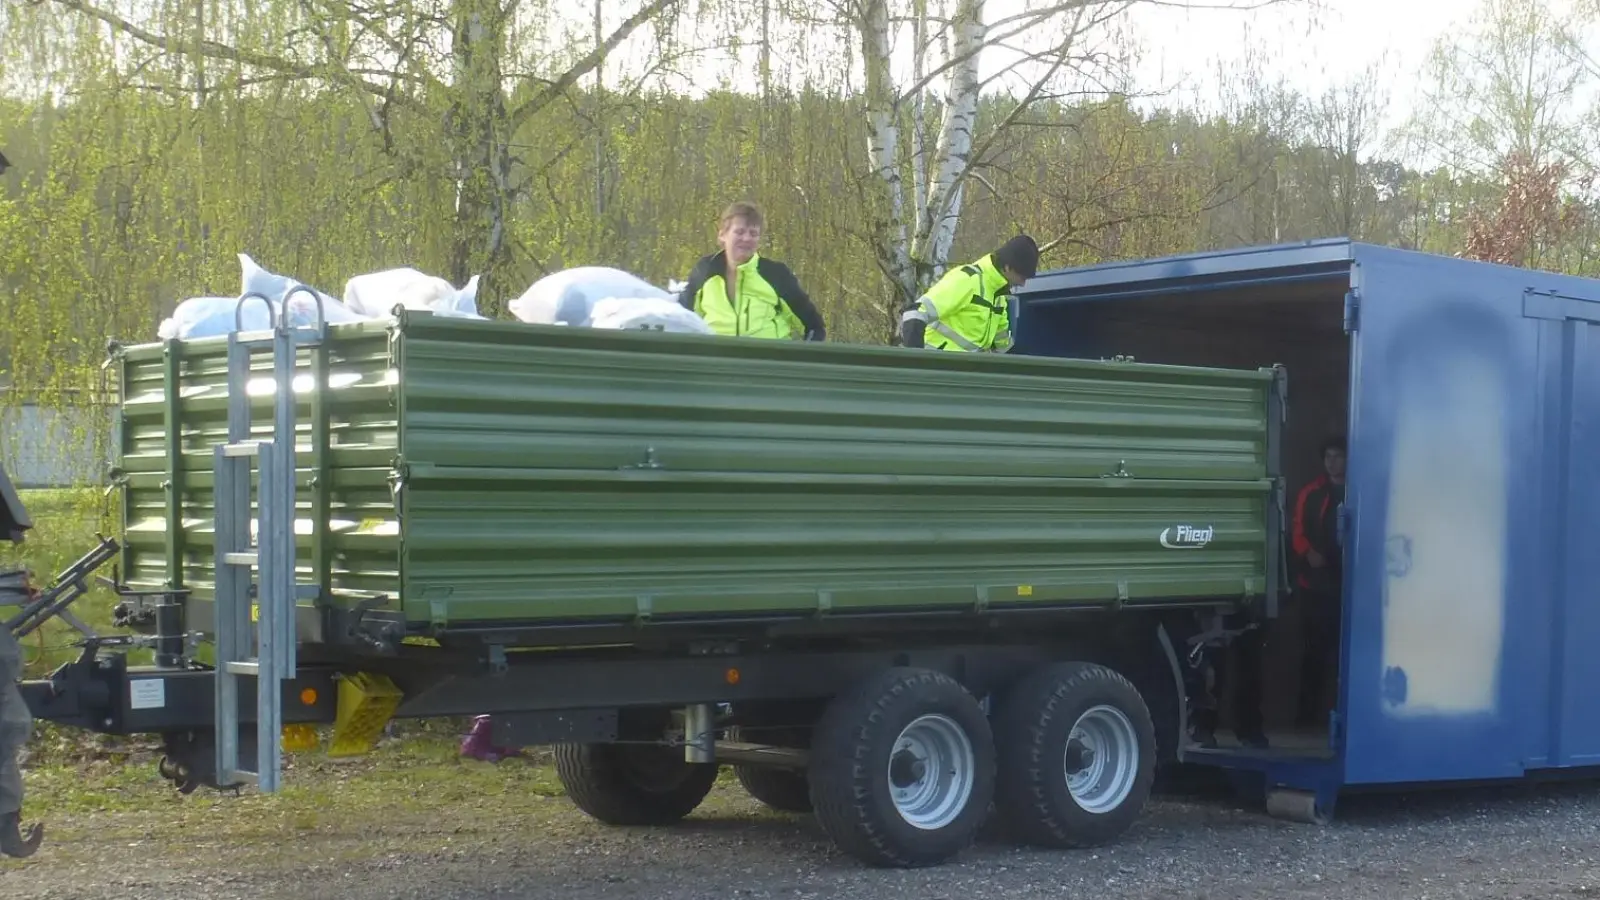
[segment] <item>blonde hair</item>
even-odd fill
[[[722,214],[719,223],[719,232],[725,229],[736,219],[743,219],[747,222],[759,228],[764,227],[764,218],[760,209],[755,203],[748,201],[738,201],[729,205]]]

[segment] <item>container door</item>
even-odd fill
[[[1526,758],[1522,664],[1530,647],[1549,639],[1513,606],[1531,573],[1528,550],[1538,542],[1521,524],[1538,519],[1538,495],[1522,486],[1527,471],[1537,471],[1536,415],[1531,401],[1537,334],[1520,310],[1526,272],[1444,258],[1363,246],[1358,261],[1346,546],[1345,651],[1341,688],[1345,781],[1352,784],[1444,781],[1519,775]]]
[[[1541,438],[1544,451],[1542,524],[1550,565],[1542,586],[1548,590],[1548,657],[1541,661],[1548,670],[1537,680],[1546,683],[1547,702],[1537,705],[1544,721],[1531,723],[1529,762],[1531,768],[1600,765],[1600,697],[1594,690],[1600,683],[1600,655],[1593,648],[1600,631],[1600,531],[1594,520],[1600,512],[1600,300],[1531,291],[1524,298],[1524,312],[1539,328]]]

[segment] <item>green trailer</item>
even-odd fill
[[[332,722],[336,753],[363,746],[387,718],[492,714],[497,744],[556,744],[559,772],[577,806],[611,824],[667,824],[693,811],[725,762],[757,798],[779,809],[812,811],[839,847],[874,865],[929,865],[970,843],[992,802],[1017,836],[1033,843],[1070,847],[1115,838],[1141,811],[1158,758],[1172,758],[1189,713],[1190,655],[1239,619],[1272,615],[1282,582],[1281,371],[1180,367],[523,325],[400,312],[395,320],[115,348],[112,366],[121,389],[119,618],[155,642],[157,665],[136,668],[105,652],[30,688],[35,714],[115,733],[162,733],[168,742],[166,772],[185,789],[251,781],[275,789],[280,730]],[[100,707],[61,687],[76,678],[105,685]]]

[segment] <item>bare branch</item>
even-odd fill
[[[388,88],[370,82],[339,66],[298,63],[290,59],[238,48],[204,38],[196,40],[175,38],[146,29],[123,17],[98,7],[87,0],[47,0],[56,5],[92,18],[143,43],[170,53],[193,53],[212,59],[227,61],[271,71],[294,78],[304,80],[323,79],[418,108],[420,104],[405,96],[392,96]]]
[[[558,77],[514,110],[510,116],[510,124],[513,132],[535,114],[542,110],[604,62],[607,57],[636,30],[674,4],[678,0],[651,0],[616,28],[607,38]]]

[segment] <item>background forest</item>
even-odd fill
[[[106,340],[154,340],[156,325],[184,297],[237,292],[239,252],[337,295],[351,275],[406,264],[460,283],[481,273],[480,309],[494,315],[542,274],[577,264],[617,265],[663,285],[713,246],[717,211],[744,196],[769,212],[767,253],[790,262],[826,313],[837,340],[886,342],[900,303],[943,270],[1024,228],[1047,244],[1044,267],[1332,235],[1583,274],[1600,271],[1592,95],[1600,69],[1587,51],[1600,9],[1552,0],[1486,0],[1467,28],[1440,43],[1421,74],[1377,68],[1320,96],[1302,96],[1246,66],[1219,72],[1221,101],[1202,106],[1132,81],[1133,54],[1119,25],[1140,2],[922,0],[5,0],[0,21],[0,148],[13,165],[0,179],[0,378],[7,403],[75,403],[99,385]],[[1397,91],[1421,95],[1418,116],[1389,129],[1384,115]]]

